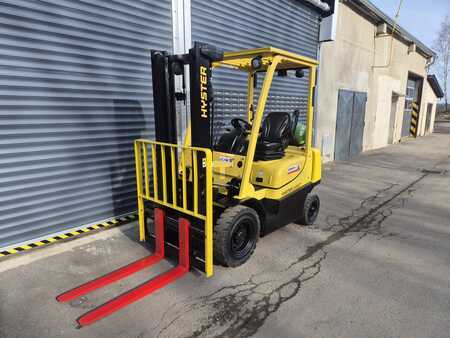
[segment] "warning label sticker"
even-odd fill
[[[224,156],[220,156],[220,161],[225,162],[231,164],[233,160],[233,158]]]
[[[300,168],[299,164],[295,164],[297,165],[293,165],[289,167],[288,168],[288,174],[295,173],[293,172],[297,172],[301,169]]]

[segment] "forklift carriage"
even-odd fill
[[[153,241],[155,248],[154,254],[58,296],[58,301],[68,301],[116,281],[158,262],[166,256],[178,255],[178,266],[99,307],[78,318],[79,325],[88,325],[151,293],[184,275],[192,266],[212,277],[214,263],[232,267],[243,265],[252,255],[259,237],[289,223],[312,224],[318,215],[320,200],[310,191],[321,181],[321,156],[319,150],[312,147],[313,106],[317,61],[272,47],[224,53],[212,46],[196,42],[186,55],[170,55],[164,51],[151,51],[155,130],[155,140],[137,139],[134,145],[135,154],[140,241]],[[233,129],[224,133],[214,142],[214,118],[212,80],[212,70],[221,66],[247,72],[247,119],[234,118],[230,121]],[[305,126],[299,122],[299,111],[264,113],[274,75],[285,76],[292,70],[298,78],[308,74],[309,84]],[[178,142],[176,102],[190,106],[190,116],[183,142]],[[264,74],[264,79],[255,108],[254,99],[258,74]],[[190,96],[186,95],[186,68],[189,68]],[[183,84],[180,92],[175,89],[176,80]],[[147,222],[148,217],[153,217],[155,222]],[[302,126],[305,134],[298,133]]]

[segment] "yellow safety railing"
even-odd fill
[[[145,228],[144,199],[169,208],[204,221],[205,227],[205,271],[208,278],[213,275],[213,208],[212,185],[212,154],[210,149],[178,145],[142,139],[137,139],[134,144],[135,156],[140,238],[141,242],[145,240]],[[198,160],[201,156],[205,175],[203,182],[205,191],[204,204],[199,206],[199,179]],[[192,200],[188,200],[188,183],[192,188]],[[167,179],[167,167],[171,172],[171,178]],[[162,187],[158,187],[158,183],[162,183]],[[170,187],[166,186],[169,180]]]

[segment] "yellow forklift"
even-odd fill
[[[90,324],[151,293],[184,275],[192,266],[204,272],[208,278],[212,276],[214,263],[230,267],[240,266],[248,260],[255,249],[259,237],[289,223],[312,224],[318,215],[320,203],[319,198],[310,192],[321,180],[321,151],[312,147],[313,102],[318,61],[275,48],[269,47],[225,53],[209,44],[195,43],[187,54],[171,55],[163,51],[152,51],[152,65],[155,135],[155,140],[135,140],[135,150],[140,240],[153,242],[155,253],[56,297],[58,301],[65,302],[121,279],[158,262],[167,256],[178,255],[178,265],[165,273],[112,300],[80,317],[77,322],[82,326]],[[234,118],[230,121],[231,129],[217,136],[214,126],[214,93],[211,82],[214,69],[226,67],[247,73],[247,91],[246,118]],[[298,78],[307,77],[309,82],[305,124],[300,121],[300,110],[267,112],[266,107],[270,89],[276,76],[284,77],[292,73]],[[177,105],[190,106],[189,124],[185,131],[183,142],[178,142],[177,123]],[[175,91],[175,81],[183,84],[181,90]],[[260,77],[264,78],[260,89],[256,79]],[[189,78],[189,96],[186,90],[186,78]],[[155,222],[146,222],[152,217]]]

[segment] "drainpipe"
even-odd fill
[[[428,75],[431,67],[432,66],[433,66],[436,61],[436,56],[434,55],[432,56],[431,57],[427,59],[427,62],[425,66],[427,73]]]

